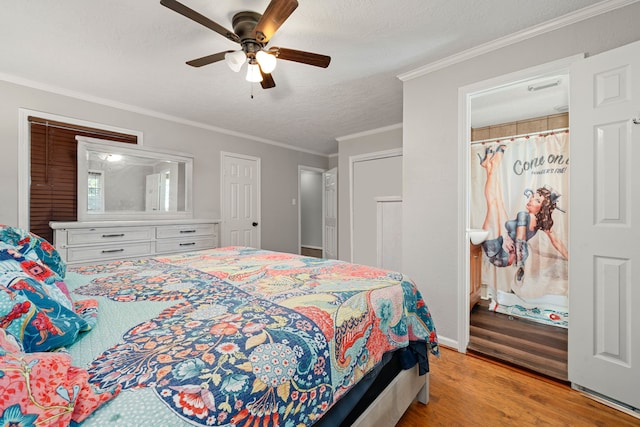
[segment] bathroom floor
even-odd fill
[[[471,310],[470,323],[470,341],[467,350],[474,353],[478,353],[504,362],[522,367],[564,382],[568,381],[567,360],[568,338],[568,329],[546,325],[491,311],[487,300],[482,300]]]
[[[306,256],[320,258],[322,258],[322,249],[313,248],[305,247],[301,247],[301,255]]]

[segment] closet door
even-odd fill
[[[384,197],[380,198],[376,198],[377,206],[377,267],[400,272],[402,271],[402,199],[399,197]]]
[[[571,104],[570,125],[571,129],[570,226],[570,272],[569,380],[579,388],[585,388],[633,407],[640,408],[640,394],[638,390],[640,371],[640,194],[637,184],[640,180],[640,102],[640,41],[635,43],[579,61],[571,69]]]
[[[376,229],[377,213],[376,198],[382,197],[397,196],[402,195],[402,155],[397,155],[367,159],[353,162],[352,203],[352,257],[351,262],[370,266],[377,266],[377,239]]]

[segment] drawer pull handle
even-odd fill
[[[197,244],[194,242],[190,242],[188,243],[181,243],[178,245],[183,246],[192,246]]]
[[[117,234],[103,234],[102,237],[105,238],[120,237],[124,237],[125,235],[124,233],[121,233]]]
[[[184,234],[187,233],[194,233],[197,231],[195,230],[180,230],[180,233]]]
[[[119,249],[103,250],[101,252],[106,254],[107,253],[115,253],[122,252],[125,250],[122,248]]]

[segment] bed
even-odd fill
[[[341,262],[242,247],[230,247],[161,257],[126,260],[66,269],[52,247],[23,231],[22,239],[3,239],[3,262],[36,263],[38,267],[20,271],[22,281],[44,283],[34,294],[48,294],[70,307],[65,311],[43,306],[40,313],[51,314],[51,327],[29,332],[24,326],[38,316],[19,319],[8,303],[0,304],[0,322],[13,324],[0,330],[0,395],[5,396],[8,387],[21,381],[30,383],[24,400],[0,398],[0,423],[13,417],[45,416],[59,424],[161,426],[200,425],[271,426],[320,426],[393,424],[420,391],[422,402],[428,399],[428,352],[438,355],[437,335],[428,309],[415,285],[403,274]],[[5,278],[6,301],[31,301],[24,288]],[[63,367],[64,373],[49,379],[47,370],[37,368],[48,357],[58,357],[47,366]],[[381,402],[388,402],[397,414],[391,414]],[[17,269],[0,265],[3,272]],[[41,373],[45,378],[29,377]],[[14,323],[23,323],[22,331]],[[51,351],[64,346],[65,351]]]

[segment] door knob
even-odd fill
[[[258,222],[253,222],[252,225],[253,226],[255,227],[258,226]]]

